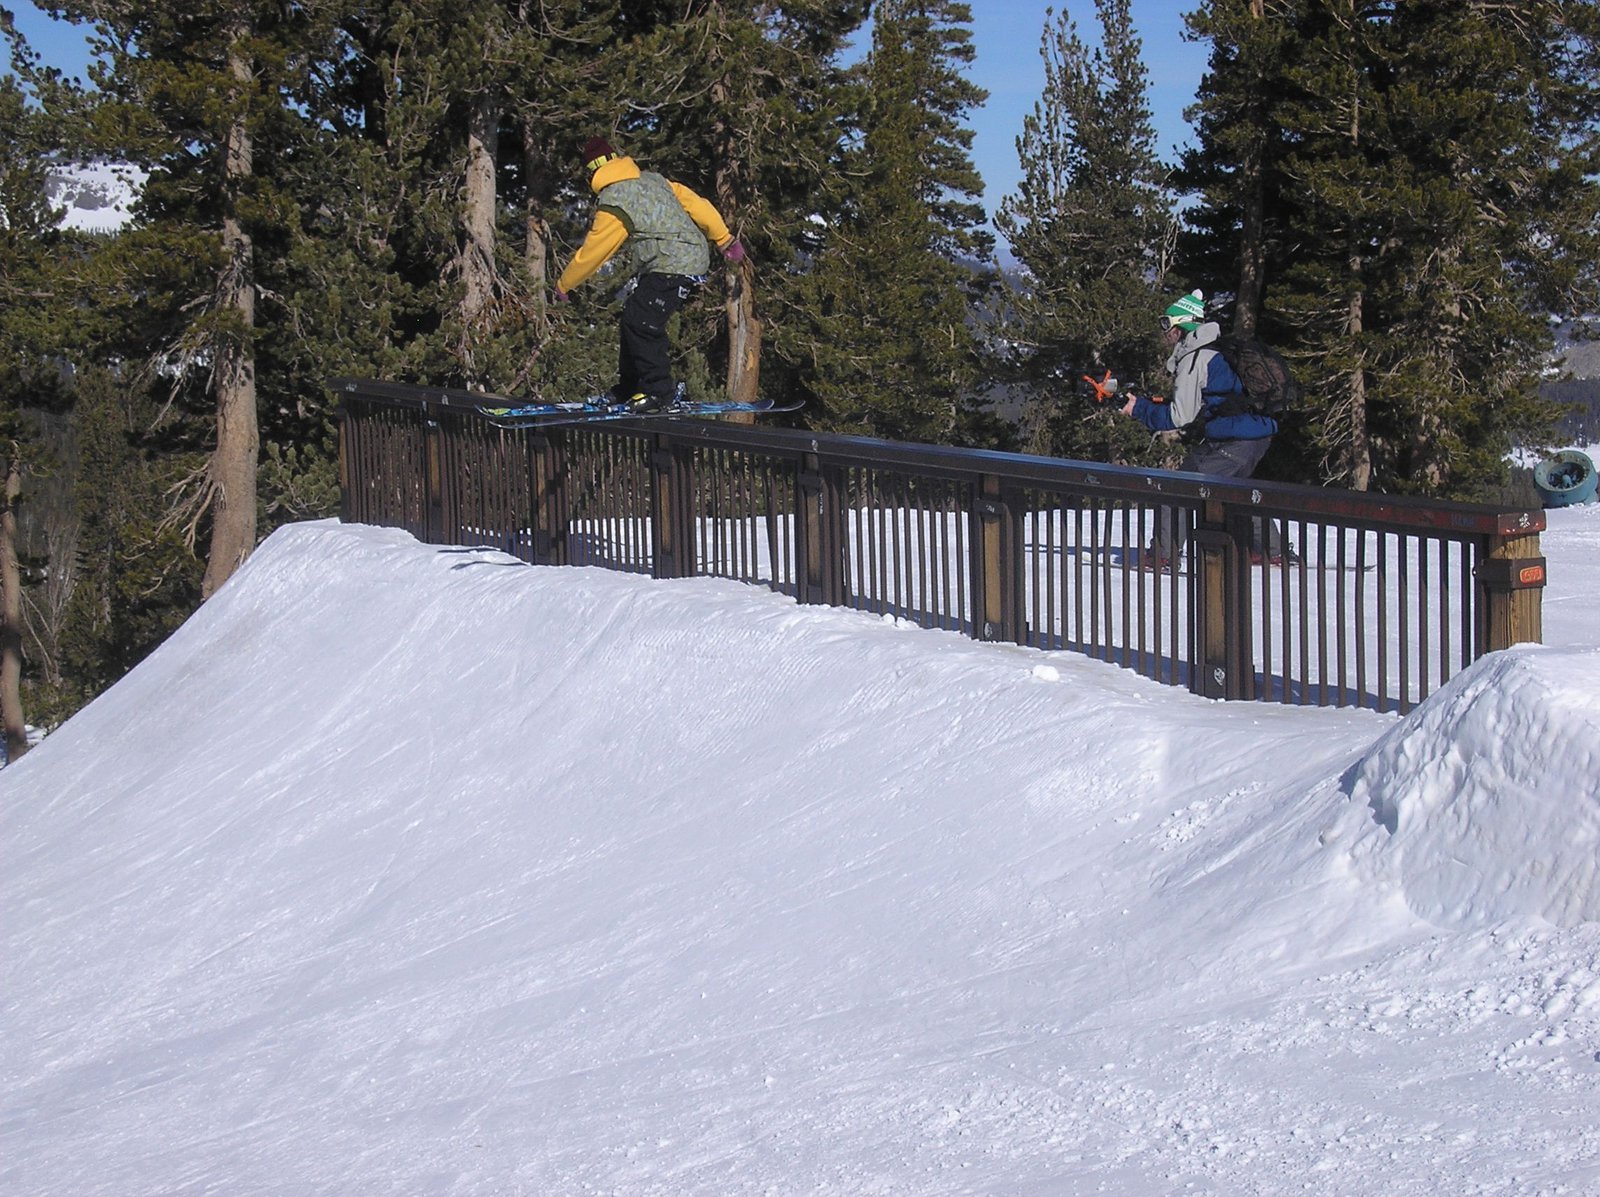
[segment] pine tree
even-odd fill
[[[550,214],[573,208],[577,132],[616,110],[620,79],[616,56],[622,36],[617,5],[583,0],[475,0],[464,7],[431,0],[339,1],[318,6],[320,55],[287,95],[302,118],[275,147],[271,168],[285,214],[284,235],[273,241],[271,312],[255,339],[262,420],[261,500],[264,524],[327,514],[337,504],[335,408],[325,387],[329,377],[352,374],[418,380],[520,393],[552,387],[569,396],[593,392],[614,368],[614,333],[596,337],[580,320],[563,323],[545,308],[548,265],[567,222]]]
[[[978,371],[974,314],[980,295],[973,258],[987,261],[993,249],[977,197],[983,186],[970,160],[971,132],[963,123],[966,111],[987,97],[961,73],[972,58],[969,5],[945,1],[889,0],[876,8],[871,52],[857,70],[855,135],[841,154],[838,171],[850,186],[839,211],[833,213],[813,269],[801,290],[810,320],[811,356],[801,380],[818,402],[813,423],[833,429],[923,441],[948,441],[962,436]]]
[[[1461,497],[1490,491],[1506,477],[1505,456],[1515,440],[1537,442],[1549,432],[1552,411],[1536,398],[1536,378],[1552,344],[1550,316],[1594,310],[1594,239],[1600,196],[1595,181],[1600,74],[1595,68],[1600,7],[1591,0],[1536,0],[1515,6],[1454,0],[1301,0],[1258,8],[1253,33],[1277,41],[1276,74],[1212,71],[1212,109],[1264,113],[1251,136],[1273,129],[1260,151],[1261,232],[1250,234],[1249,208],[1238,192],[1211,191],[1196,216],[1213,230],[1237,228],[1242,260],[1261,254],[1263,330],[1288,346],[1312,390],[1315,407],[1300,437],[1322,477],[1351,486]],[[1213,68],[1250,58],[1247,44],[1222,41],[1253,29],[1234,0],[1214,0],[1195,25],[1214,41]],[[1220,123],[1203,127],[1195,177],[1244,176],[1238,144]]]
[[[1123,384],[1159,390],[1160,346],[1154,332],[1175,226],[1147,101],[1148,83],[1127,0],[1096,0],[1102,38],[1097,49],[1083,43],[1067,11],[1046,26],[1040,47],[1045,67],[1045,90],[1016,143],[1024,174],[1018,193],[1003,204],[997,222],[1025,271],[1023,285],[1007,294],[1003,334],[1025,408],[1030,450],[1091,459],[1129,460],[1148,447],[1149,438],[1090,401],[1080,379],[1112,371]]]
[[[523,289],[528,322],[519,333],[517,373],[505,381],[513,391],[529,381],[576,398],[593,394],[614,382],[615,344],[588,321],[554,320],[546,304],[552,272],[559,269],[587,217],[591,195],[579,159],[579,146],[594,132],[612,127],[626,87],[625,48],[635,36],[627,16],[642,18],[645,4],[598,3],[594,0],[516,0],[518,39],[509,110],[517,135],[506,208],[517,226],[507,229],[505,243],[520,259],[513,271]]]
[[[507,9],[497,0],[389,0],[374,4],[348,4],[338,15],[339,38],[325,78],[313,78],[304,102],[330,135],[308,139],[299,151],[318,169],[290,172],[291,183],[313,213],[312,240],[297,267],[336,287],[341,331],[367,307],[378,317],[356,335],[387,376],[416,377],[450,385],[484,386],[501,380],[500,323],[510,296],[501,253],[499,167],[510,33]],[[297,293],[300,320],[313,331],[322,326],[321,298],[304,287]]]
[[[664,23],[633,49],[635,101],[648,115],[625,130],[642,138],[653,160],[710,197],[751,252],[745,262],[721,270],[722,319],[706,321],[692,341],[715,360],[726,350],[726,396],[744,401],[757,396],[769,321],[774,322],[779,356],[789,353],[794,297],[791,286],[814,242],[813,215],[834,182],[833,155],[838,139],[841,72],[836,63],[847,37],[865,21],[868,0],[800,0],[778,6],[765,3],[717,3]]]
[[[1189,276],[1206,281],[1203,289],[1232,298],[1232,331],[1241,334],[1255,333],[1261,310],[1269,238],[1278,230],[1267,224],[1268,188],[1282,186],[1279,164],[1287,142],[1276,111],[1285,98],[1288,75],[1299,47],[1299,0],[1214,0],[1186,18],[1192,35],[1210,42],[1213,49],[1190,116],[1194,120],[1197,146],[1184,151],[1174,184],[1203,198],[1203,204],[1188,213],[1188,230],[1180,240],[1182,261]]]
[[[620,79],[604,70],[618,63],[618,4],[530,3],[525,0],[408,0],[391,88],[390,137],[404,130],[412,140],[401,156],[421,165],[420,177],[405,181],[414,197],[415,251],[438,264],[433,302],[443,317],[426,375],[472,387],[511,389],[537,375],[529,366],[551,333],[544,303],[550,245],[543,214],[583,183],[575,162],[586,117],[616,111]]]
[[[194,469],[173,516],[193,533],[208,529],[203,595],[212,594],[255,547],[258,528],[257,470],[261,433],[258,409],[259,301],[276,291],[275,266],[298,230],[274,172],[301,119],[290,97],[323,46],[327,30],[318,10],[250,0],[201,0],[178,7],[149,0],[72,0],[61,7],[70,19],[94,23],[110,65],[98,74],[104,101],[96,112],[96,150],[149,167],[139,229],[107,262],[109,268],[134,271],[116,285],[149,288],[152,275],[163,289],[151,305],[153,318],[132,333],[129,349],[171,382],[175,415],[208,402],[214,414],[203,461]]]
[[[117,681],[168,637],[198,605],[201,570],[181,526],[170,519],[159,501],[168,488],[184,480],[186,456],[170,453],[163,434],[150,432],[167,397],[109,369],[93,365],[79,371],[74,390],[77,538],[75,558],[77,578],[65,608],[66,631],[61,640],[61,686],[50,697],[54,723]]]
[[[377,305],[387,329],[375,347],[385,375],[522,393],[530,388],[557,398],[591,394],[615,381],[615,333],[599,310],[610,296],[596,288],[579,294],[570,308],[554,312],[546,306],[550,266],[565,259],[586,227],[593,203],[577,155],[586,136],[611,129],[628,104],[627,44],[653,25],[652,6],[573,0],[473,0],[464,7],[435,0],[392,0],[354,8],[341,22],[346,49],[310,103],[335,134],[317,149],[328,169],[351,186],[323,206],[329,234],[317,237],[337,260],[340,241],[361,247],[358,258],[338,261],[347,299]]]
[[[0,33],[6,41],[11,70],[0,76],[0,718],[8,759],[14,760],[28,749],[23,689],[27,633],[19,510],[27,484],[40,474],[45,451],[30,419],[58,393],[50,357],[53,275],[58,250],[46,188],[46,156],[53,147],[52,119],[39,108],[40,93],[53,83],[12,23],[10,14],[0,10]]]

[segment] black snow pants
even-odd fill
[[[646,394],[669,403],[676,396],[676,385],[672,377],[667,326],[671,317],[696,291],[702,280],[684,275],[648,273],[640,276],[624,303],[621,318],[618,382],[614,393],[624,402],[639,394]]]

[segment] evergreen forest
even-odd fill
[[[1193,138],[1176,162],[1158,152],[1144,52],[1126,0],[1065,0],[1039,30],[1046,85],[1016,136],[1022,184],[988,208],[972,158],[972,8],[959,0],[49,0],[46,11],[83,29],[98,57],[86,80],[47,67],[0,8],[7,58],[0,86],[0,437],[6,486],[0,533],[0,702],[11,752],[24,751],[24,724],[53,727],[124,674],[207,599],[276,525],[337,513],[337,406],[328,379],[355,376],[578,399],[615,381],[621,262],[556,305],[551,283],[582,240],[595,208],[579,149],[593,135],[711,200],[749,252],[725,264],[671,327],[677,368],[694,397],[804,399],[800,420],[819,430],[1164,467],[1180,454],[1093,398],[1085,374],[1159,393],[1165,352],[1153,322],[1173,296],[1199,286],[1225,330],[1257,333],[1286,355],[1307,392],[1266,458],[1265,474],[1302,483],[1466,500],[1501,495],[1511,447],[1549,445],[1562,410],[1542,395],[1559,329],[1579,331],[1600,306],[1600,0],[1194,0],[1182,35],[1205,44],[1209,65],[1189,115]],[[108,162],[140,172],[132,218],[112,233],[73,232],[52,200],[53,177]]]

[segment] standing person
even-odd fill
[[[684,185],[640,169],[631,157],[618,154],[604,138],[594,137],[586,142],[581,153],[599,204],[586,238],[555,283],[554,299],[565,303],[569,292],[587,279],[626,244],[630,250],[634,284],[624,304],[620,325],[619,378],[611,393],[614,400],[641,412],[662,411],[678,399],[678,388],[672,376],[667,321],[707,279],[711,263],[707,240],[715,243],[729,261],[740,262],[745,252],[713,205]]]
[[[1247,477],[1253,474],[1279,427],[1271,416],[1251,413],[1213,414],[1229,397],[1244,394],[1244,385],[1222,354],[1210,346],[1222,336],[1219,324],[1204,319],[1204,295],[1197,289],[1171,303],[1159,321],[1163,336],[1171,352],[1165,365],[1174,380],[1171,401],[1162,404],[1131,393],[1121,410],[1155,432],[1178,431],[1197,436],[1178,468],[1184,471],[1226,477]],[[1176,557],[1176,512],[1169,508],[1158,513],[1154,539],[1141,558],[1142,569],[1170,572]],[[1267,520],[1267,557],[1274,565],[1284,561],[1283,543],[1275,521]],[[1259,542],[1251,551],[1254,559],[1261,557]]]

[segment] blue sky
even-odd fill
[[[972,0],[975,61],[970,78],[990,93],[985,108],[973,114],[974,161],[986,183],[985,203],[992,213],[1002,198],[1014,190],[1021,175],[1015,145],[1024,118],[1040,99],[1045,73],[1039,50],[1049,11],[1068,12],[1077,24],[1080,38],[1091,43],[1098,40],[1099,26],[1092,0],[1050,4],[1028,0]],[[1207,46],[1184,40],[1183,13],[1197,9],[1200,0],[1132,0],[1132,14],[1143,43],[1144,59],[1151,81],[1150,100],[1161,154],[1168,156],[1189,137],[1182,111],[1192,103],[1206,64]]]
[[[1024,119],[1041,96],[1044,70],[1038,49],[1050,10],[1070,12],[1086,42],[1097,39],[1099,28],[1092,0],[1050,4],[1028,0],[971,0],[976,60],[970,78],[990,93],[987,104],[970,115],[974,136],[974,160],[986,184],[984,201],[992,216],[1001,199],[1015,189],[1020,173],[1015,146]],[[1167,155],[1189,135],[1182,111],[1192,102],[1206,63],[1206,46],[1184,41],[1183,14],[1197,7],[1200,0],[1132,0],[1133,17],[1143,40],[1159,149]],[[53,21],[25,0],[16,8],[17,25],[47,62],[71,74],[83,75],[87,60],[81,29]]]

